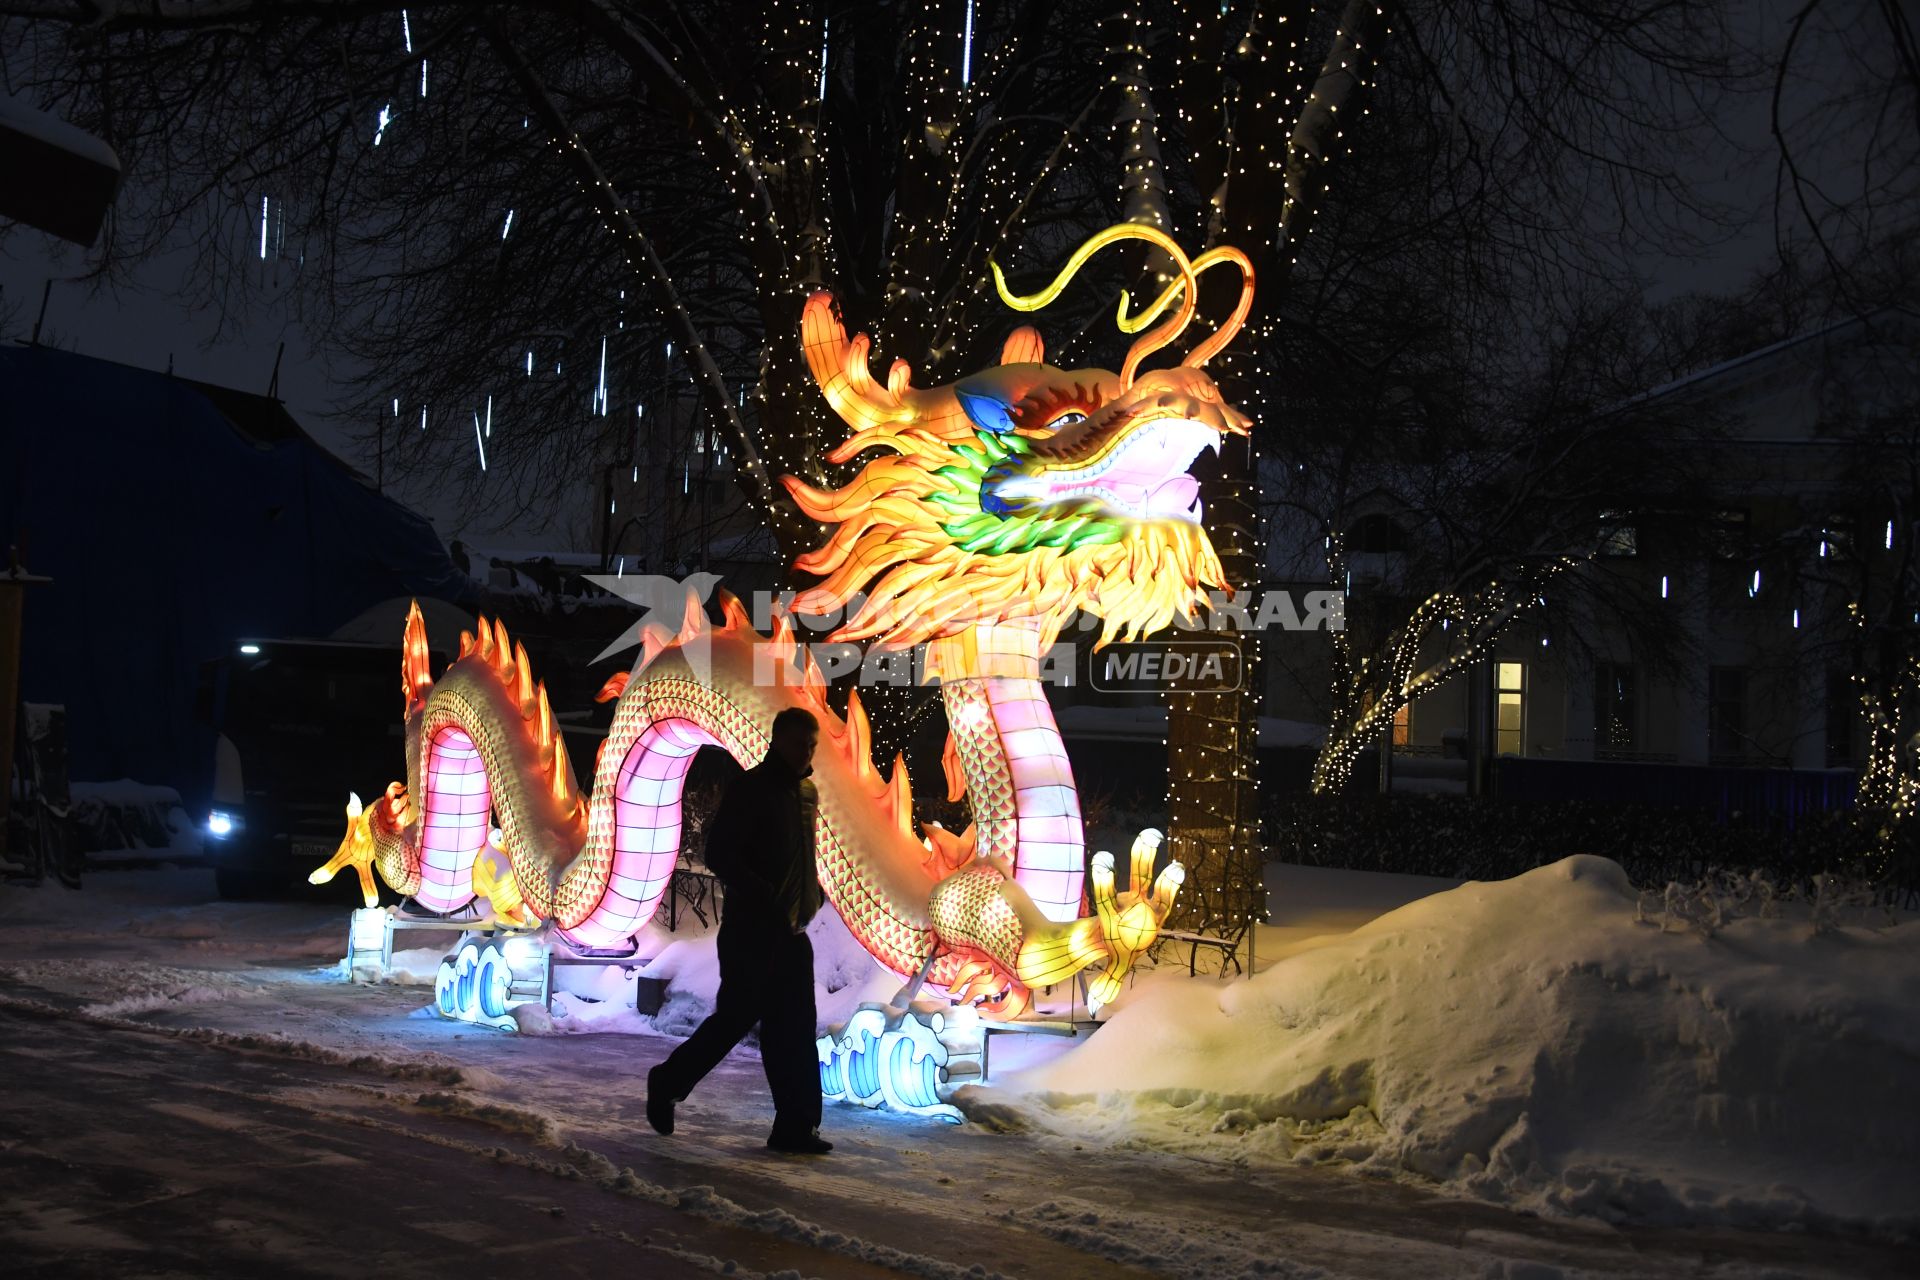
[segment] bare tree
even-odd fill
[[[1647,358],[1650,380],[1683,379],[1764,351],[1780,364],[1775,376],[1804,391],[1807,434],[1791,436],[1793,467],[1783,470],[1777,454],[1754,461],[1741,449],[1707,447],[1700,490],[1713,505],[1755,502],[1769,510],[1765,527],[1742,539],[1718,538],[1709,553],[1740,561],[1732,578],[1764,573],[1777,607],[1768,659],[1801,701],[1777,712],[1790,736],[1818,734],[1826,741],[1828,761],[1857,763],[1856,813],[1879,862],[1866,870],[1877,879],[1895,869],[1889,860],[1912,848],[1912,816],[1920,790],[1920,574],[1915,541],[1920,505],[1920,388],[1913,375],[1920,352],[1920,309],[1915,302],[1919,273],[1911,240],[1896,231],[1838,256],[1785,256],[1733,294],[1683,296],[1652,312]],[[1789,763],[1775,743],[1770,749],[1777,763]]]
[[[1693,539],[1710,506],[1704,499],[1697,453],[1712,424],[1638,402],[1648,355],[1644,307],[1633,290],[1579,298],[1543,335],[1529,375],[1490,376],[1484,334],[1408,335],[1426,350],[1396,357],[1386,378],[1375,366],[1341,366],[1339,353],[1319,353],[1341,376],[1323,381],[1324,398],[1299,397],[1291,416],[1314,423],[1313,441],[1290,467],[1274,468],[1267,488],[1272,523],[1291,532],[1301,560],[1318,559],[1331,584],[1348,591],[1344,630],[1332,632],[1329,731],[1313,767],[1313,790],[1339,791],[1360,751],[1385,742],[1398,712],[1489,659],[1502,636],[1522,621],[1576,650],[1609,641],[1631,647],[1642,664],[1656,670],[1676,663],[1683,645],[1665,612],[1615,555],[1623,538]]]
[[[1920,209],[1920,33],[1912,6],[1893,0],[1802,0],[1791,12],[1774,48],[1760,50],[1771,63],[1768,125],[1775,148],[1775,225],[1781,258],[1793,259],[1810,240],[1825,272],[1856,312],[1873,303],[1849,277],[1864,248],[1913,231]]]
[[[1359,266],[1446,260],[1486,308],[1518,278],[1533,290],[1600,269],[1599,240],[1653,232],[1689,197],[1684,143],[1723,64],[1716,9],[1651,0],[1420,0],[1262,3],[1166,0],[1115,11],[1088,2],[889,6],[527,0],[501,5],[162,0],[136,7],[8,0],[8,82],[111,139],[153,192],[119,246],[184,234],[207,249],[209,293],[236,281],[257,211],[268,249],[297,256],[322,330],[343,336],[363,362],[361,415],[428,422],[394,457],[415,476],[467,485],[473,501],[519,511],[550,501],[560,479],[623,461],[641,428],[612,411],[652,377],[690,388],[705,426],[727,443],[734,480],[789,559],[819,537],[773,478],[835,479],[822,454],[840,435],[807,380],[794,321],[806,292],[828,285],[880,352],[935,383],[990,360],[1005,330],[987,268],[1048,269],[1083,230],[1122,217],[1152,221],[1199,248],[1233,244],[1253,259],[1261,287],[1240,344],[1213,364],[1226,395],[1281,432],[1281,390],[1302,368],[1281,358],[1282,334],[1365,309]],[[1241,698],[1182,693],[1170,702],[1173,848],[1226,896],[1193,895],[1189,922],[1232,929],[1259,910],[1252,704]],[[1239,449],[1205,485],[1209,528],[1231,583],[1259,581],[1254,456]],[[1118,339],[1089,331],[1052,345],[1060,364],[1097,362]],[[488,394],[495,414],[488,472],[478,472]],[[888,742],[903,717],[880,704],[876,736]],[[1367,180],[1377,154],[1399,187]]]
[[[1783,578],[1796,601],[1795,628],[1804,632],[1797,647],[1801,682],[1819,690],[1824,678],[1844,677],[1844,686],[1826,689],[1828,730],[1864,726],[1865,740],[1852,752],[1859,768],[1854,808],[1878,860],[1866,872],[1879,880],[1895,868],[1892,860],[1911,847],[1916,809],[1920,809],[1920,380],[1920,308],[1895,303],[1832,322],[1809,358],[1818,397],[1812,459],[1780,502],[1794,516],[1754,549],[1754,558]],[[1877,273],[1842,263],[1846,270],[1825,280],[1825,288],[1844,299]]]

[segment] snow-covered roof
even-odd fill
[[[121,169],[120,161],[111,146],[100,139],[56,117],[28,106],[17,97],[0,96],[0,126],[118,173]]]
[[[1877,320],[1904,319],[1910,321],[1919,317],[1903,306],[1888,306],[1850,317],[1771,343],[1739,356],[1720,362],[1634,396],[1616,407],[1624,408],[1671,396],[1704,383],[1721,379],[1798,347],[1830,338],[1846,330],[1869,325]]]

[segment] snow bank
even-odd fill
[[[50,882],[37,886],[7,885],[0,889],[0,919],[13,955],[84,953],[171,960],[243,957],[254,962],[331,960],[339,957],[346,939],[347,913],[337,906],[308,902],[232,902],[219,900],[212,870],[201,868],[94,869],[78,890]]]
[[[199,830],[182,806],[181,796],[174,788],[122,779],[110,782],[76,782],[71,785],[71,818],[80,852],[91,853],[137,849],[174,849],[186,854],[199,852]]]
[[[1617,1221],[1866,1226],[1902,1235],[1920,1228],[1920,1118],[1911,1105],[1920,1077],[1920,922],[1815,935],[1805,919],[1740,919],[1710,939],[1636,923],[1636,895],[1617,863],[1581,855],[1501,883],[1472,883],[1419,900],[1348,933],[1302,946],[1250,981],[1222,983],[1149,975],[1103,1031],[1065,1055],[961,1097],[975,1118],[992,1125],[1027,1124],[1090,1139],[1245,1161],[1343,1162],[1373,1175],[1414,1175],[1484,1199]]]
[[[654,1028],[664,1033],[685,1037],[712,1011],[719,984],[719,971],[715,934],[671,942],[654,958],[645,971],[646,977],[666,980],[665,998],[659,1011],[651,1019]]]
[[[631,973],[619,967],[557,967],[551,1013],[530,1005],[517,1007],[513,1013],[521,1033],[539,1035],[606,1033],[688,1035],[712,1012],[720,981],[716,931],[673,935],[651,922],[640,938],[640,955],[652,955],[643,969]],[[807,929],[815,950],[815,992],[819,1027],[841,1024],[861,1002],[891,999],[902,980],[879,965],[852,936],[837,913],[827,908]],[[644,1015],[635,1011],[635,979],[639,977],[666,981],[665,997],[658,1014]]]
[[[229,998],[232,992],[218,988],[186,988],[174,994],[186,998],[147,1002],[145,1007],[132,1003],[98,1004],[75,1009],[0,989],[0,1008],[38,1018],[72,1021],[203,1044],[223,1051],[269,1055],[297,1061],[321,1063],[397,1081],[500,1091],[507,1086],[495,1073],[433,1052],[402,1054],[363,1052],[328,1045],[279,1032],[263,1031],[229,1031],[207,1026],[175,1026],[141,1020],[125,1011],[152,1012],[182,1004],[196,1004]],[[19,970],[0,971],[0,984],[11,985],[23,977]]]

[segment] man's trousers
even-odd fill
[[[717,938],[721,980],[714,1012],[659,1066],[653,1080],[677,1100],[683,1098],[759,1023],[761,1058],[776,1109],[775,1134],[811,1134],[821,1122],[822,1104],[818,1053],[815,1048],[816,1016],[811,942],[805,935],[789,935],[784,927],[747,919],[724,919]]]

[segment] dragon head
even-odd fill
[[[1108,228],[1082,246],[1050,287],[1030,297],[1012,296],[994,268],[1002,298],[1017,309],[1034,310],[1052,301],[1095,250],[1122,239],[1145,239],[1170,253],[1180,272],[1159,298],[1133,317],[1122,293],[1119,327],[1137,333],[1173,306],[1169,320],[1137,339],[1120,371],[1060,369],[1047,364],[1039,332],[1024,326],[1007,338],[998,366],[938,388],[914,389],[905,362],[896,361],[883,388],[869,372],[867,335],[848,338],[829,293],[814,294],[804,308],[802,344],[823,396],[853,432],[827,459],[842,464],[870,448],[885,448],[845,488],[829,490],[781,477],[803,512],[838,526],[826,544],[795,562],[824,580],[794,601],[798,612],[830,614],[864,593],[865,601],[835,637],[901,648],[957,633],[982,621],[1023,623],[1039,629],[1043,650],[1077,609],[1104,619],[1100,643],[1155,632],[1202,601],[1201,585],[1222,585],[1220,565],[1202,524],[1197,482],[1187,471],[1198,455],[1251,427],[1199,366],[1228,343],[1250,307],[1251,265],[1236,249],[1216,249],[1191,262],[1165,234],[1141,225]],[[1223,261],[1240,266],[1247,284],[1233,317],[1172,368],[1140,372],[1141,360],[1174,339],[1192,317],[1198,273]]]

